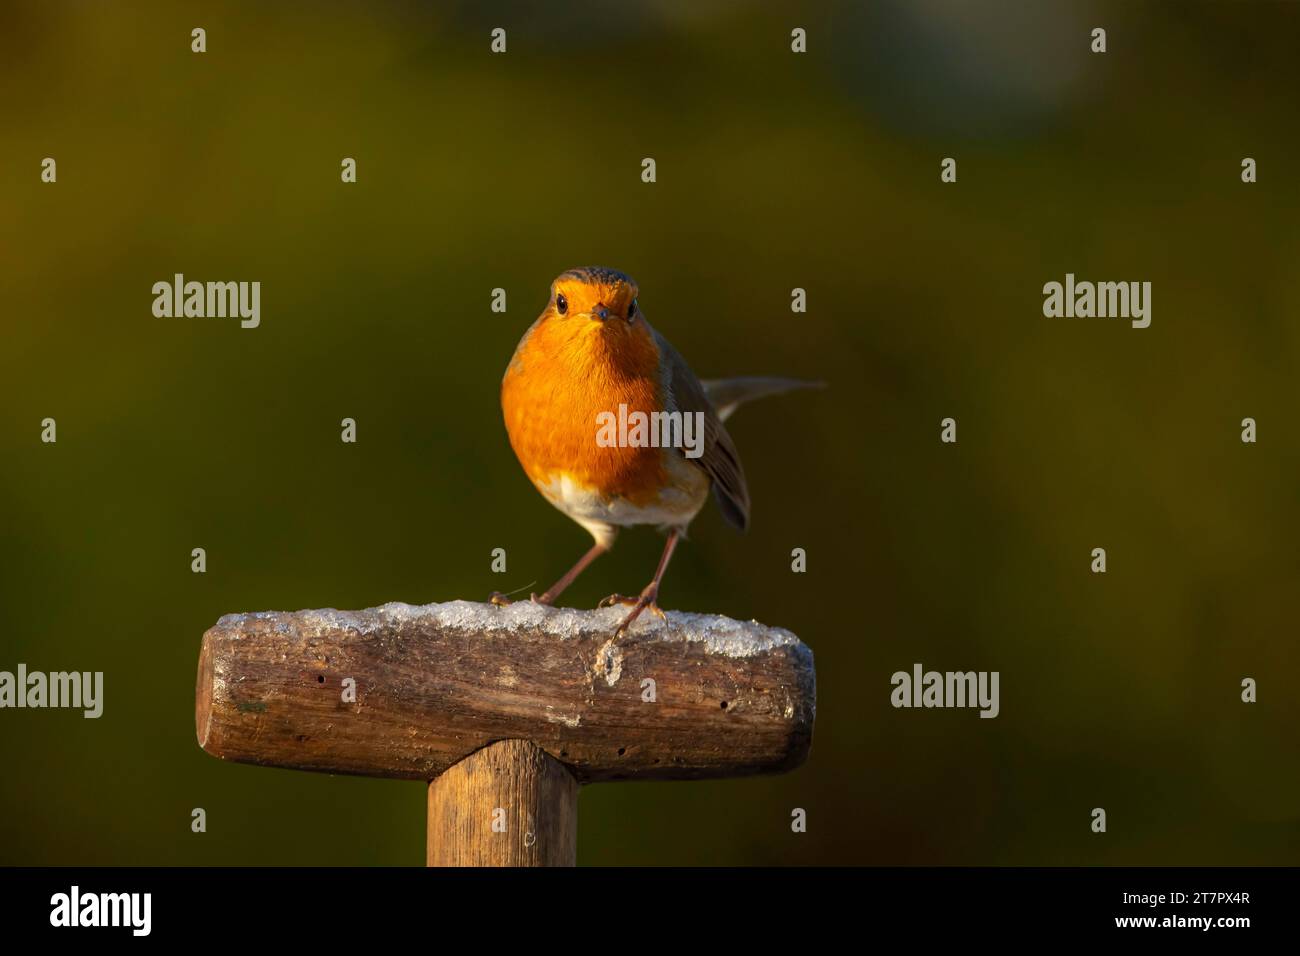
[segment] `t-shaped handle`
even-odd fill
[[[316,610],[226,615],[204,635],[196,691],[196,730],[203,749],[225,759],[306,770],[430,780],[430,862],[572,862],[572,818],[578,783],[624,779],[687,779],[785,771],[804,761],[810,747],[815,708],[813,653],[790,632],[718,616],[669,612],[664,620],[651,617],[614,642],[621,608],[586,611],[542,607],[526,601],[502,607],[460,601],[417,607],[397,603],[358,612]]]

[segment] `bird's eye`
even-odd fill
[[[635,299],[630,304],[627,311],[627,317],[629,321],[635,317],[637,310],[637,303]]]
[[[563,315],[567,313],[568,304],[567,299],[563,294],[558,294],[556,300],[556,307],[559,314]]]

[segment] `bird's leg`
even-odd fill
[[[571,585],[587,566],[599,556],[609,550],[609,544],[598,541],[577,561],[573,567],[545,592],[540,596],[532,595],[532,600],[536,603],[546,605],[553,604],[567,587]]]
[[[582,556],[574,566],[558,581],[540,596],[534,594],[530,595],[531,600],[536,604],[551,605],[560,595],[596,557],[609,550],[610,544],[598,542]],[[492,592],[488,599],[492,605],[506,606],[512,603],[508,596],[500,592]]]
[[[641,592],[635,602],[631,611],[619,625],[615,633],[615,639],[621,636],[645,609],[649,609],[662,618],[664,614],[657,604],[657,598],[661,581],[680,535],[679,529],[673,529],[670,533],[653,579]],[[619,595],[614,595],[602,602],[602,607],[614,603],[628,603],[627,599],[623,598]]]

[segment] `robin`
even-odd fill
[[[663,617],[657,603],[660,585],[676,545],[712,491],[726,521],[743,532],[749,523],[750,502],[739,454],[723,422],[743,401],[817,384],[779,378],[751,377],[701,382],[671,344],[649,324],[639,306],[637,282],[621,272],[594,266],[570,270],[555,278],[546,308],[521,339],[503,378],[501,398],[505,424],[513,450],[530,480],[548,501],[592,534],[595,544],[554,585],[532,601],[550,606],[596,558],[611,548],[621,526],[658,525],[668,537],[652,581],[634,598],[613,594],[598,606],[631,605],[614,635],[619,638],[646,608]],[[509,604],[504,595],[493,593],[492,603]]]

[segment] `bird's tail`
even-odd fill
[[[735,378],[707,380],[701,383],[719,418],[724,421],[742,404],[757,398],[779,394],[799,389],[825,387],[825,383],[818,381],[808,381],[774,377],[739,377]]]

